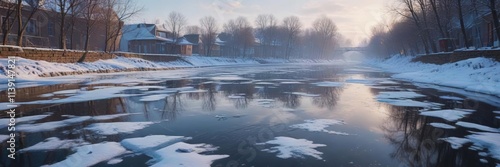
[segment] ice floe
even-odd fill
[[[302,82],[294,81],[283,81],[285,82],[280,82],[280,84],[304,84]]]
[[[332,119],[317,119],[315,120],[305,120],[305,123],[291,125],[290,127],[293,128],[302,129],[307,130],[313,132],[324,132],[333,134],[344,135],[350,135],[347,133],[334,131],[328,130],[325,129],[333,125],[344,125],[345,123],[346,122]]]
[[[434,117],[440,118],[444,119],[448,121],[456,121],[470,114],[471,114],[472,110],[456,109],[447,109],[445,110],[429,111],[421,112],[420,115]]]
[[[0,135],[0,142],[2,143],[11,137],[8,135]]]
[[[122,162],[124,160],[120,158],[114,158],[110,160],[107,162],[107,164],[112,165],[114,165]]]
[[[321,95],[317,94],[312,94],[301,92],[285,92],[283,93],[296,95],[300,96],[311,97],[318,97]]]
[[[190,137],[178,136],[155,135],[150,135],[150,136],[134,138],[125,139],[121,141],[122,146],[123,146],[129,150],[131,150],[135,152],[142,152],[156,150],[163,147],[179,142],[191,139]]]
[[[85,121],[91,120],[93,118],[90,116],[78,116],[80,117],[76,117],[59,121],[46,122],[42,123],[32,124],[23,124],[16,127],[17,132],[18,131],[27,132],[33,132],[52,131],[58,128],[69,126],[75,124],[81,123]]]
[[[424,95],[409,91],[400,91],[396,92],[381,92],[375,97],[378,99],[409,99],[414,98],[425,97],[425,95]]]
[[[15,119],[15,123],[20,123],[36,121],[47,117],[51,115],[34,115],[32,116],[26,116],[18,117]],[[9,117],[4,119],[0,119],[0,129],[3,128],[7,127],[10,121]]]
[[[465,99],[459,97],[453,96],[438,96],[442,99],[453,100],[460,101]]]
[[[246,97],[243,95],[230,95],[226,98],[233,99],[243,99]]]
[[[443,123],[432,123],[428,124],[430,125],[437,128],[448,129],[456,129],[456,127],[454,126]]]
[[[474,146],[476,146],[480,148],[486,148],[488,151],[488,155],[495,159],[500,160],[500,133],[479,132],[478,132],[477,133],[470,135],[469,135],[465,137],[471,140],[474,144]]]
[[[409,99],[376,99],[380,102],[388,103],[389,104],[394,106],[413,107],[432,108],[436,108],[442,106],[443,104],[436,103],[430,102],[422,102]]]
[[[96,133],[103,135],[112,135],[124,133],[133,133],[134,131],[142,129],[147,127],[154,123],[152,122],[113,122],[111,123],[94,123],[84,128],[87,130],[93,131]]]
[[[39,151],[55,150],[60,149],[68,149],[84,145],[90,144],[81,139],[70,139],[60,140],[59,138],[55,137],[51,137],[46,139],[45,140],[34,145],[20,150],[20,152]]]
[[[457,149],[461,148],[464,144],[471,142],[469,139],[456,137],[449,137],[445,138],[441,138],[439,139],[445,141],[449,143],[453,149]]]
[[[464,122],[460,121],[456,123],[456,125],[467,128],[481,130],[481,131],[490,132],[500,132],[500,129],[490,127],[474,123],[466,122]],[[500,141],[500,138],[499,139]]]
[[[109,120],[121,117],[135,114],[140,114],[138,113],[122,113],[124,114],[120,114],[104,115],[94,116],[93,115],[92,120],[98,121]]]
[[[327,146],[323,144],[315,144],[311,141],[304,139],[298,139],[287,137],[279,136],[281,137],[276,137],[272,140],[262,143],[256,143],[259,145],[267,145],[265,144],[274,145],[278,145],[272,147],[268,149],[263,149],[262,151],[273,153],[277,153],[277,157],[284,159],[293,158],[305,158],[305,156],[310,156],[317,159],[322,160],[321,156],[323,153],[316,150],[315,148]]]
[[[152,95],[144,96],[139,99],[139,101],[146,102],[158,101],[164,99],[169,96],[171,95],[169,94],[155,94],[157,95]]]
[[[312,83],[312,84],[317,86],[320,87],[339,87],[343,86],[343,83],[339,82],[333,82],[326,81],[322,82]]]
[[[153,161],[155,162],[151,167],[167,167],[165,166],[172,167],[210,167],[213,161],[229,157],[229,155],[209,155],[203,154],[210,151],[214,151],[218,148],[211,145],[205,144],[190,144],[182,142],[179,142],[158,150],[152,153]]]
[[[92,166],[101,162],[106,161],[123,154],[126,152],[126,149],[122,147],[119,143],[115,142],[104,142],[96,144],[86,145],[75,148],[76,153],[70,155],[64,160],[53,164],[47,165],[43,165],[49,167],[65,167],[69,166],[74,167],[85,167]]]

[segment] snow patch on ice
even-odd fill
[[[213,161],[229,157],[229,155],[209,155],[203,154],[210,151],[214,151],[218,148],[211,145],[205,144],[190,144],[182,142],[179,142],[158,150],[152,153],[153,161],[155,162],[151,167],[166,167],[164,166],[173,167],[210,167]]]
[[[484,148],[488,150],[488,154],[493,158],[500,160],[500,133],[499,133],[479,132],[474,134],[466,136],[466,138],[470,139],[474,144],[474,146],[481,148],[485,149]]]
[[[53,150],[62,149],[67,149],[76,147],[89,144],[81,139],[72,139],[60,140],[59,138],[55,137],[51,137],[46,139],[45,140],[34,145],[20,150],[20,152],[39,151]]]
[[[440,96],[441,99],[454,100],[458,101],[465,100],[463,98],[452,96]]]
[[[333,125],[345,125],[345,122],[332,119],[317,119],[315,120],[305,120],[305,123],[292,125],[289,127],[294,128],[307,130],[313,132],[324,132],[333,134],[344,135],[350,135],[347,133],[334,131],[328,130],[325,129]]]
[[[416,98],[425,97],[425,95],[424,95],[409,91],[401,91],[397,92],[381,92],[375,97],[378,99],[407,99]]]
[[[34,115],[32,116],[28,116],[18,117],[15,119],[15,123],[18,123],[31,122],[39,120],[51,115]],[[0,129],[7,127],[10,120],[9,118],[4,118],[6,119],[0,119]]]
[[[429,111],[421,112],[420,115],[434,117],[440,118],[444,119],[448,121],[456,121],[470,114],[471,114],[471,110],[453,109],[447,109],[445,110]]]
[[[120,158],[114,158],[110,160],[107,162],[107,164],[112,165],[114,165],[122,162],[124,160]]]
[[[135,152],[142,152],[154,150],[171,145],[175,143],[191,139],[190,137],[178,136],[153,135],[150,135],[150,136],[134,138],[125,139],[121,141],[122,146],[126,148]]]
[[[443,123],[432,123],[428,124],[430,125],[437,128],[448,129],[456,129],[456,127],[454,126]]]
[[[10,136],[8,135],[0,135],[0,142],[2,143],[10,138]]]
[[[457,149],[461,148],[464,144],[471,142],[469,139],[456,137],[449,137],[445,138],[441,138],[439,139],[445,141],[449,143],[453,149]]]
[[[84,128],[87,130],[93,131],[96,133],[103,135],[113,135],[123,133],[133,133],[133,132],[147,127],[154,123],[152,122],[113,122],[109,123],[94,123]]]
[[[122,147],[119,143],[115,142],[105,142],[101,143],[82,146],[75,148],[76,153],[67,156],[65,160],[52,164],[48,165],[44,165],[44,167],[65,167],[69,166],[76,167],[83,167],[92,166],[99,163],[113,158],[123,154],[126,152],[126,149]]]
[[[320,87],[342,87],[343,85],[343,83],[339,82],[333,82],[326,81],[322,82],[312,83],[312,84],[317,86]]]
[[[460,121],[456,123],[456,125],[467,128],[481,130],[481,131],[490,132],[500,132],[500,129],[490,127],[474,123],[466,122],[464,122]]]
[[[263,149],[262,151],[273,153],[278,153],[277,157],[284,159],[293,158],[305,158],[305,156],[310,156],[317,159],[322,160],[321,156],[323,153],[316,150],[315,148],[327,146],[323,144],[315,144],[311,141],[304,139],[298,139],[287,137],[279,136],[281,137],[275,137],[274,140],[271,140],[264,143],[256,143],[259,145],[264,145],[268,144],[273,145],[278,145],[267,149]]]
[[[398,99],[376,99],[380,102],[388,103],[388,104],[396,106],[411,107],[416,107],[429,108],[433,108],[442,106],[443,104],[436,103],[430,102],[422,102],[409,99],[402,99],[404,100]]]
[[[69,126],[75,124],[81,123],[85,121],[91,120],[93,118],[90,116],[79,116],[81,117],[76,117],[59,121],[46,122],[42,123],[32,124],[23,124],[16,127],[16,130],[26,132],[31,132],[31,133],[35,132],[50,131],[55,130],[62,127]]]

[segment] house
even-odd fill
[[[170,53],[174,44],[172,39],[167,38],[169,33],[162,25],[152,24],[144,24],[133,24],[125,25],[123,29],[123,33],[120,44],[121,51],[139,53],[164,54]]]
[[[177,39],[175,45],[176,45],[174,53],[188,56],[192,55],[192,48],[193,44],[188,41],[185,37],[182,37]]]
[[[186,34],[188,35],[184,35],[184,38],[189,41],[192,45],[192,54],[204,55],[203,45],[200,34]]]
[[[40,8],[28,22],[27,20],[27,25],[23,39],[23,46],[30,47],[53,48],[60,48],[60,42],[61,34],[59,30],[59,24],[60,17],[58,13],[49,9]],[[114,41],[111,40],[106,43],[106,24],[111,24],[111,27],[118,27],[123,25],[123,23],[117,19],[113,19],[113,21],[106,23],[103,21],[96,21],[89,35],[89,50],[104,51],[106,47],[116,49],[119,47],[119,43],[115,41],[120,41],[121,35],[114,37]],[[67,23],[74,23],[70,25],[67,25],[66,34],[66,39],[67,49],[84,50],[86,34],[86,24],[87,20],[79,16],[74,16],[70,14],[67,19]],[[9,20],[6,18],[8,2],[2,1],[0,3],[0,23],[2,26],[13,22],[11,30],[6,33],[7,37],[7,45],[15,45],[17,38],[17,31],[18,27],[17,20],[15,17],[15,13],[11,15]],[[28,18],[31,12],[28,7],[23,7],[23,11],[22,13],[24,19]],[[3,31],[0,31],[1,37],[5,37]]]

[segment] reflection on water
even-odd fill
[[[145,82],[129,83],[65,84],[24,88],[18,90],[17,101],[26,102],[55,99],[63,99],[90,90],[126,85],[132,88],[121,92],[123,96],[101,100],[92,100],[81,102],[71,102],[60,104],[43,104],[22,105],[16,109],[20,116],[51,114],[45,118],[20,124],[27,124],[60,121],[72,117],[109,115],[125,113],[134,113],[131,115],[104,120],[90,120],[68,125],[49,131],[29,133],[21,132],[17,144],[19,148],[26,148],[51,137],[57,137],[61,139],[79,139],[91,143],[98,143],[109,141],[119,142],[124,139],[152,135],[176,135],[193,137],[191,143],[209,143],[221,148],[213,153],[230,155],[230,157],[216,161],[213,166],[236,166],[244,164],[248,166],[438,166],[494,166],[500,161],[489,156],[480,156],[477,151],[467,149],[472,143],[456,150],[439,138],[452,137],[463,137],[472,133],[469,129],[458,127],[451,130],[439,129],[428,124],[437,122],[451,124],[439,118],[420,116],[421,108],[407,107],[399,107],[377,102],[372,98],[382,91],[416,91],[427,96],[415,100],[442,103],[443,109],[466,108],[477,110],[462,120],[496,128],[500,128],[499,121],[491,111],[499,110],[498,106],[465,97],[463,101],[440,99],[442,95],[461,96],[460,94],[443,92],[428,88],[419,88],[407,83],[375,86],[351,83],[340,86],[322,87],[311,84],[323,81],[342,82],[348,79],[360,79],[375,78],[386,81],[390,74],[375,72],[356,72],[345,70],[352,67],[310,66],[291,67],[285,65],[255,72],[232,74],[236,70],[252,71],[252,66],[247,69],[233,68],[214,69],[217,73],[201,73],[197,76],[178,79],[141,78],[141,76],[124,76]],[[311,140],[328,146],[318,149],[325,161],[319,161],[313,158],[295,159],[281,159],[270,153],[260,152],[265,147],[254,144],[271,140],[277,136],[287,136]],[[8,159],[6,149],[2,149],[0,156],[1,166],[38,166],[61,161],[74,152],[70,149],[27,152],[19,153],[14,161]],[[154,125],[130,134],[121,134],[104,136],[85,129],[88,125],[98,122],[142,122],[151,121]],[[352,135],[342,136],[304,131],[288,128],[292,124],[300,123],[307,119],[319,119],[321,118],[346,120],[346,125],[333,127],[338,130]],[[116,165],[143,166],[152,158],[145,155],[132,154],[123,156],[123,163]],[[378,109],[382,114],[382,121],[359,121],[379,119],[371,118]],[[134,86],[161,86],[145,89]],[[96,166],[111,166],[104,161]],[[0,132],[7,134],[5,127]],[[2,148],[8,147],[4,142]],[[3,111],[0,116],[6,117]],[[2,95],[1,100],[6,101]]]

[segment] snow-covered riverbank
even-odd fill
[[[321,60],[321,61],[297,59],[293,60],[275,59],[254,59],[236,58],[214,57],[191,56],[189,57],[184,57],[176,61],[168,62],[155,62],[137,58],[130,58],[118,57],[114,59],[100,60],[95,62],[79,63],[55,63],[43,61],[37,61],[28,59],[18,58],[16,62],[16,78],[18,81],[27,80],[34,80],[41,77],[46,77],[68,75],[74,75],[90,73],[104,73],[117,72],[134,71],[157,70],[164,70],[182,68],[233,65],[253,65],[275,63],[316,63],[320,62],[325,63],[331,63],[331,61]],[[3,58],[0,61],[0,83],[6,82],[7,59]]]
[[[452,87],[463,89],[470,91],[493,95],[500,97],[500,63],[490,59],[480,57],[476,58],[473,58],[457,62],[440,65],[417,62],[411,62],[412,57],[406,56],[401,56],[397,55],[385,60],[371,61],[366,64],[368,64],[382,69],[389,72],[397,73],[391,77],[396,79],[414,82],[426,83]]]

